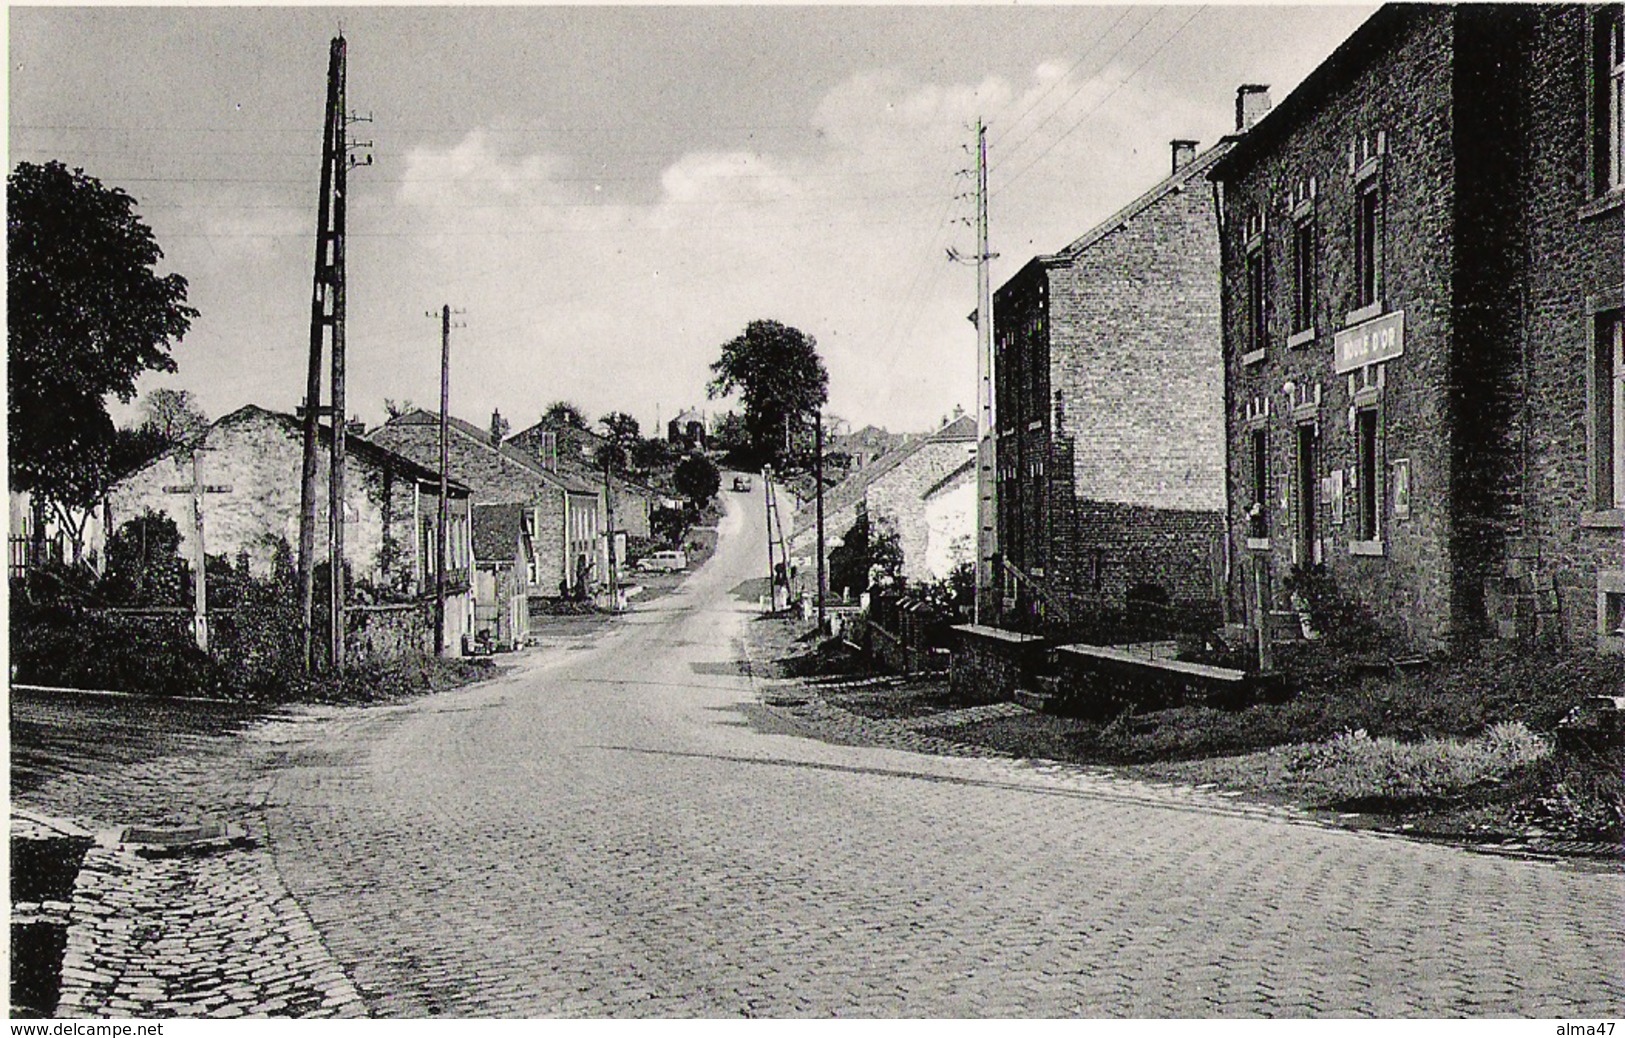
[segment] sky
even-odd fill
[[[1235,87],[1264,82],[1278,102],[1372,12],[1372,6],[703,6],[9,8],[9,164],[61,160],[131,194],[166,254],[158,271],[183,273],[199,316],[174,351],[178,372],[144,377],[140,389],[187,388],[213,419],[249,403],[291,411],[303,396],[329,40],[341,30],[348,42],[347,88],[357,152],[373,162],[350,173],[347,248],[347,405],[371,425],[384,419],[386,399],[438,406],[441,306],[459,311],[451,338],[451,412],[483,426],[497,408],[517,432],[562,398],[592,417],[625,410],[648,432],[689,405],[715,413],[730,404],[705,400],[710,362],[752,319],[777,319],[814,337],[831,376],[828,410],[852,423],[923,432],[974,398],[976,274],[947,255],[974,256],[975,122],[988,125],[990,264],[995,288],[1035,255],[1057,251],[1167,175],[1171,138],[1198,138],[1204,148],[1233,129]]]

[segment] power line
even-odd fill
[[[1092,81],[1092,76],[1083,79],[1061,105],[1057,106],[1030,132],[1015,144],[1001,150],[1001,158],[990,166],[990,173],[1001,165],[1009,161],[1010,156],[1029,141],[1034,139],[1039,131],[1064,110]],[[1099,72],[1110,66],[1160,15],[1162,8],[1153,9],[1150,16],[1102,62],[1095,72]]]
[[[1030,170],[1118,92],[1176,39],[1206,9],[1205,5],[1198,8],[1155,49],[1110,91],[1075,121],[1064,133],[990,194],[996,194],[1008,187]]]
[[[1039,106],[1045,100],[1082,65],[1089,55],[1095,52],[1116,29],[1136,8],[1126,6],[1114,21],[1081,56],[1040,95],[1031,102],[1012,120],[1007,125],[1005,130],[1001,135],[990,142],[990,147],[1000,145],[1028,115],[1037,110]],[[1154,10],[1147,23],[1157,15]],[[1004,115],[1001,111],[991,122]],[[1066,101],[1059,107],[1064,107]]]

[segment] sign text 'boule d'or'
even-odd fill
[[[1334,336],[1335,371],[1340,374],[1401,356],[1404,351],[1404,311],[1396,311],[1337,332]]]

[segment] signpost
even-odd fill
[[[206,585],[206,557],[204,535],[204,495],[230,493],[233,487],[226,484],[204,484],[201,479],[200,458],[205,448],[200,445],[193,449],[191,456],[192,480],[189,485],[168,485],[163,488],[165,493],[191,495],[194,525],[193,538],[194,596],[194,635],[199,649],[208,652],[209,642]]]

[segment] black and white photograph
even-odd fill
[[[1612,1038],[1625,990],[1625,5],[1568,3],[1564,4],[696,4],[7,7],[9,1017],[46,1033],[152,1035],[231,1020],[876,1021],[1115,1021],[1136,1031],[1259,1021],[1462,1021],[1543,1035]]]

